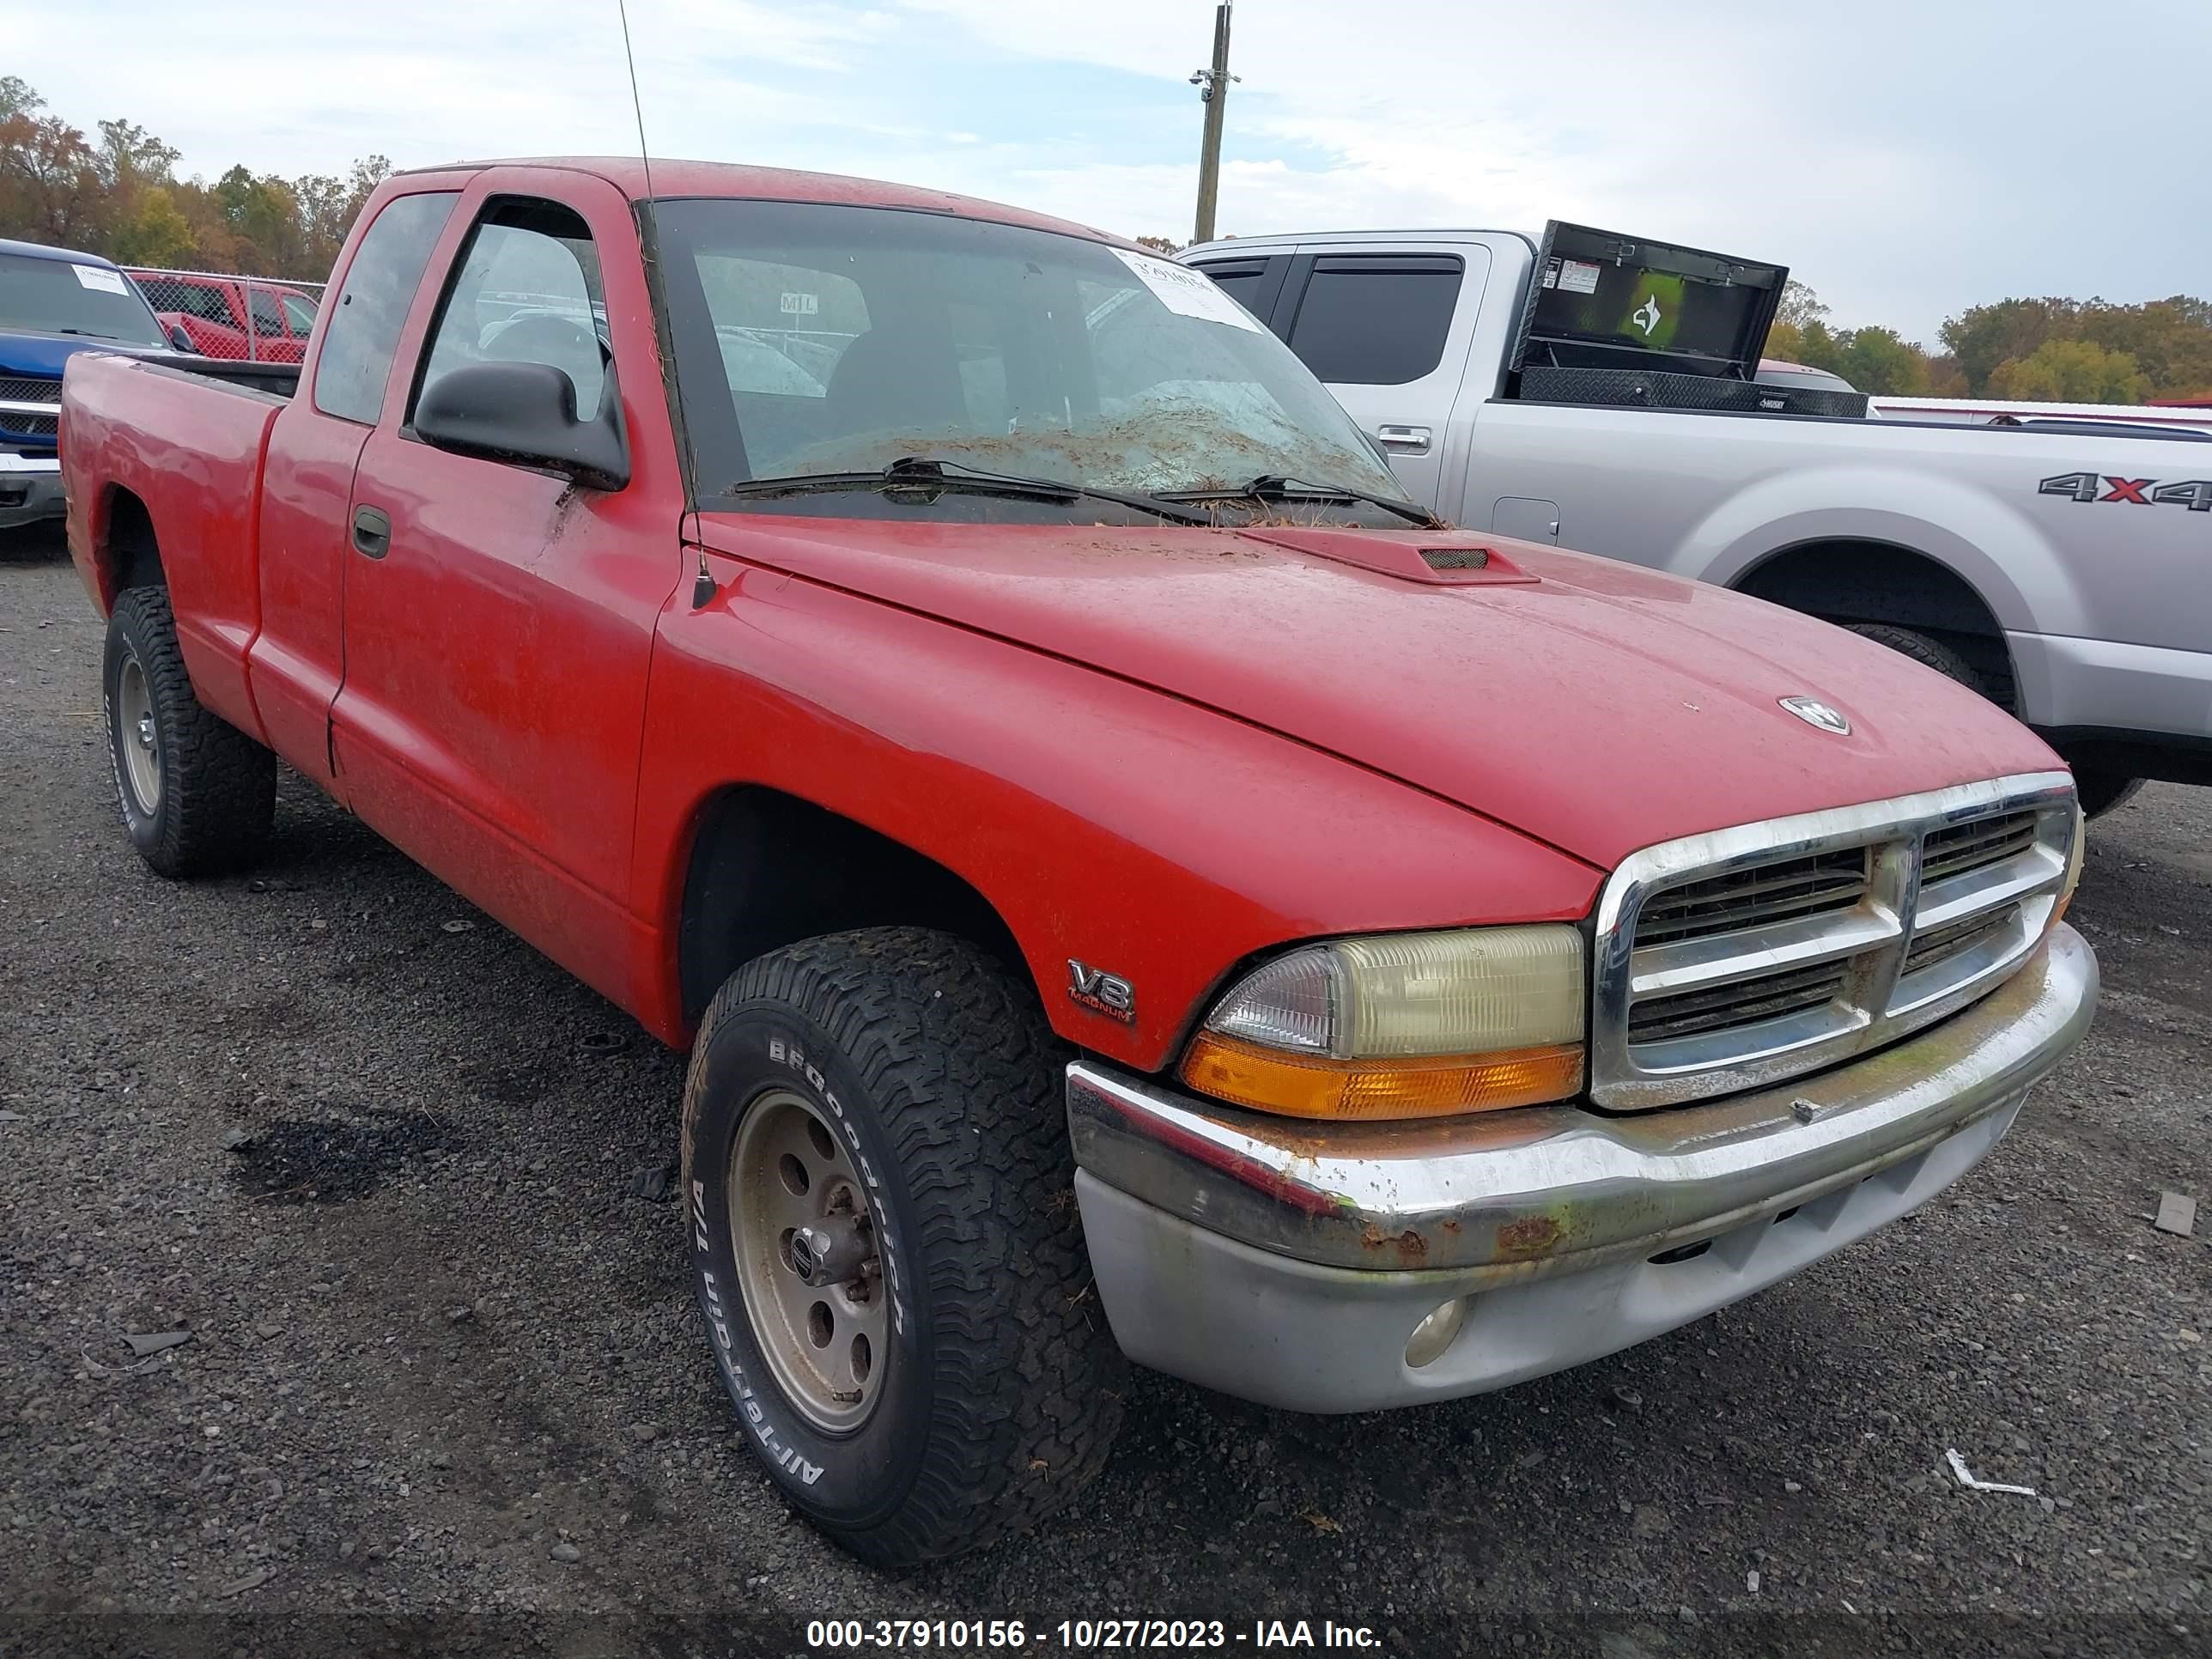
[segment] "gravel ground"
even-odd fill
[[[2154,1653],[2212,1652],[2207,1579],[2212,1225],[2186,1242],[2147,1224],[2161,1188],[2212,1196],[2212,1121],[2203,1068],[2212,1032],[2212,846],[2201,792],[2157,787],[2097,827],[2075,916],[2101,953],[2107,991],[2096,1030],[1984,1167],[1918,1215],[1752,1302],[1607,1361],[1499,1395],[1417,1411],[1333,1420],[1281,1415],[1142,1375],[1109,1472],[1054,1525],[1017,1547],[894,1577],[859,1568],[788,1516],[735,1436],[689,1298],[677,1209],[632,1195],[632,1178],[673,1153],[681,1060],[293,778],[283,785],[276,855],[257,876],[180,887],[146,872],[122,836],[97,718],[100,626],[56,543],[15,538],[0,554],[0,1651],[534,1651],[565,1655],[795,1652],[808,1618],[1176,1616],[1226,1620],[1232,1649],[1260,1619],[1364,1625],[1390,1654]],[[1983,1478],[2033,1486],[2040,1498],[1964,1491],[1943,1464],[1954,1446]],[[173,1329],[190,1342],[140,1359],[124,1337]]]

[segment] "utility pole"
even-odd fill
[[[1201,243],[1214,238],[1221,149],[1226,97],[1230,83],[1242,78],[1229,74],[1231,0],[1222,0],[1217,7],[1211,68],[1192,73],[1191,82],[1200,87],[1204,113],[1202,144],[1194,240]]]

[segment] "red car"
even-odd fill
[[[146,295],[165,328],[181,329],[193,349],[203,355],[221,359],[300,363],[317,315],[318,301],[302,289],[284,283],[235,276],[133,268],[127,272]]]
[[[2043,742],[1981,696],[1856,635],[1712,586],[1437,523],[1290,349],[1200,274],[1082,227],[929,190],[685,162],[631,159],[448,167],[382,185],[338,263],[341,293],[289,398],[90,353],[72,359],[63,392],[70,550],[109,626],[103,678],[113,772],[127,834],[154,869],[176,877],[240,864],[270,840],[277,758],[691,1058],[679,1132],[686,1250],[712,1355],[754,1453],[795,1507],[864,1558],[906,1562],[1003,1538],[1063,1502],[1100,1468],[1120,1414],[1125,1358],[1279,1407],[1340,1413],[1468,1395],[1605,1354],[1741,1298],[1921,1205],[1985,1156],[2091,1020],[2095,960],[2062,919],[2082,856],[2073,782]]]

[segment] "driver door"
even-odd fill
[[[333,745],[348,801],[363,819],[424,865],[603,991],[629,956],[630,852],[639,746],[654,619],[681,576],[679,489],[663,409],[658,367],[637,246],[626,203],[611,184],[579,176],[555,198],[502,191],[495,171],[466,192],[447,278],[427,288],[429,317],[412,324],[379,425],[362,450],[349,510],[344,605],[344,679],[332,711]],[[568,374],[582,410],[617,392],[617,364],[633,390],[622,400],[633,474],[623,490],[595,492],[544,467],[449,453],[419,441],[411,412],[424,386],[455,368],[488,361],[546,362]]]

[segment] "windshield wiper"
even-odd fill
[[[1172,501],[1217,500],[1360,501],[1384,509],[1426,530],[1449,527],[1438,515],[1409,501],[1397,500],[1349,486],[1311,483],[1280,475],[1261,475],[1239,489],[1213,490],[1165,492],[1163,498]]]
[[[112,340],[124,340],[124,337],[96,331],[65,326],[54,328],[52,331],[58,334]]]
[[[878,471],[807,474],[747,480],[724,488],[724,495],[766,496],[848,490],[907,491],[957,490],[964,493],[1072,502],[1085,498],[1108,501],[1178,525],[1206,526],[1211,519],[1149,496],[1054,479],[990,472],[960,463],[922,456],[899,457]]]

